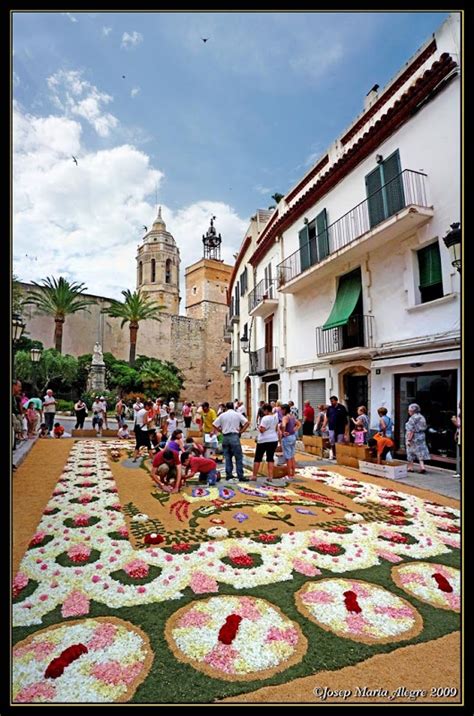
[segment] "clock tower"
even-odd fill
[[[213,223],[216,218],[214,215],[210,221],[210,226],[202,239],[204,247],[204,258],[219,261],[221,261],[221,255],[220,255],[222,239],[221,234],[217,235],[216,230]]]

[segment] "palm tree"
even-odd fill
[[[121,318],[121,329],[128,321],[130,333],[130,343],[129,362],[130,366],[135,365],[137,336],[140,321],[150,319],[160,321],[158,313],[166,307],[153,301],[147,296],[142,296],[139,290],[132,292],[128,289],[121,292],[124,297],[124,302],[113,301],[109,307],[103,309],[102,312],[112,317]]]
[[[58,279],[48,277],[40,283],[32,282],[39,289],[33,292],[25,299],[24,304],[31,304],[36,306],[41,313],[53,315],[55,323],[54,341],[56,350],[61,353],[62,349],[63,326],[67,315],[82,310],[88,310],[87,306],[96,303],[94,299],[88,298],[82,295],[88,288],[82,283],[70,282],[62,276]]]

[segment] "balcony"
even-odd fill
[[[239,322],[240,318],[240,307],[239,303],[235,304],[234,299],[232,299],[230,311],[230,322],[231,326],[234,324]]]
[[[240,366],[240,356],[239,352],[235,351],[231,351],[228,356],[227,361],[227,371],[233,372],[239,370]]]
[[[263,375],[267,373],[278,372],[278,349],[274,347],[268,351],[266,348],[262,348],[256,351],[250,352],[249,357],[250,362],[249,373],[251,375]]]
[[[361,357],[370,355],[370,349],[374,348],[374,317],[370,315],[354,315],[349,318],[347,324],[323,331],[322,327],[316,327],[316,351],[318,356],[326,356],[343,352],[342,358],[346,360],[352,357]]]
[[[265,318],[272,313],[273,313],[278,306],[277,287],[277,283],[275,279],[262,279],[250,293],[248,297],[248,311],[250,316],[259,316]]]
[[[281,292],[295,293],[313,284],[316,277],[319,279],[334,272],[338,258],[342,257],[341,262],[358,258],[382,246],[393,239],[399,239],[412,232],[428,222],[434,214],[433,207],[428,206],[426,197],[425,184],[426,174],[410,170],[405,170],[393,179],[356,206],[295,252],[278,265],[278,288]]]

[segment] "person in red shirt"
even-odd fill
[[[377,456],[377,463],[380,464],[382,459],[385,460],[387,455],[394,446],[394,443],[392,439],[385,436],[381,433],[376,433],[372,438],[368,440],[368,446],[371,450],[371,453],[373,457]]]
[[[311,405],[309,400],[304,401],[303,418],[303,435],[312,436],[314,429],[314,422],[315,414],[314,409]]]
[[[213,460],[209,458],[195,456],[188,452],[181,453],[181,463],[186,469],[186,476],[190,477],[199,472],[199,483],[206,483],[209,485],[213,485],[220,480],[220,475],[217,470],[217,463]]]
[[[162,489],[168,492],[178,492],[181,486],[182,478],[182,471],[178,453],[172,450],[163,449],[156,454],[153,460],[151,472],[151,476],[155,483]]]
[[[55,438],[61,438],[63,435],[64,431],[64,427],[59,423],[55,423],[54,426],[53,430],[53,434]]]

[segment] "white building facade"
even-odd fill
[[[281,202],[256,240],[253,254],[248,243],[237,259],[242,268],[247,261],[253,269],[254,290],[247,303],[245,320],[252,329],[250,351],[245,364],[241,350],[239,380],[232,397],[243,397],[242,385],[250,384],[254,412],[259,399],[293,400],[300,409],[307,398],[314,407],[336,394],[354,416],[359,405],[367,405],[373,429],[377,424],[377,407],[386,407],[395,422],[397,445],[402,455],[405,447],[404,434],[408,403],[418,402],[429,424],[428,441],[430,451],[442,463],[452,461],[455,454],[451,416],[456,413],[460,394],[460,274],[443,239],[452,223],[461,221],[460,160],[461,105],[460,98],[460,14],[453,13],[382,91],[372,90],[366,98],[364,111]],[[235,291],[235,276],[228,295]]]

